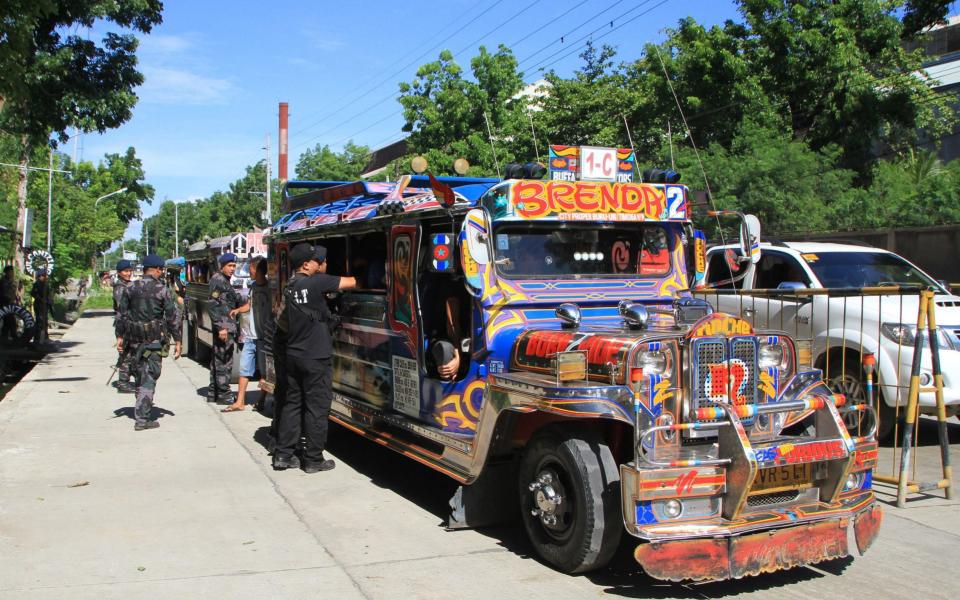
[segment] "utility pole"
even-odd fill
[[[144,222],[145,234],[145,254],[149,255],[149,229],[148,225]]]
[[[52,229],[52,189],[53,167],[53,147],[49,146],[49,151],[48,188],[47,221],[46,247],[48,254],[51,253],[52,241],[51,233]]]
[[[265,148],[266,154],[266,215],[265,222],[272,224],[271,188],[270,150],[270,137],[268,133],[266,136],[266,144]]]

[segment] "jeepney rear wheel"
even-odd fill
[[[521,462],[519,477],[522,518],[529,538],[536,551],[545,562],[567,573],[582,573],[602,567],[608,563],[617,548],[623,530],[620,509],[620,479],[617,464],[610,449],[598,436],[578,434],[571,436],[559,431],[541,433],[528,445]]]

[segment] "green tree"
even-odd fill
[[[919,52],[907,53],[900,44],[905,28],[897,13],[904,3],[876,0],[740,0],[740,10],[746,22],[743,34],[753,57],[752,62],[763,78],[765,91],[784,106],[794,137],[807,140],[814,150],[835,144],[842,148],[841,164],[867,174],[874,162],[873,147],[878,142],[901,149],[915,143],[921,130],[934,139],[948,132],[955,122],[948,98],[932,90],[930,82],[919,76],[922,56]]]
[[[0,8],[0,38],[5,42],[0,50],[0,66],[4,72],[0,79],[0,129],[14,136],[19,142],[19,163],[26,168],[36,145],[45,145],[51,133],[64,142],[68,128],[76,127],[84,131],[102,131],[119,126],[130,118],[137,99],[133,89],[143,82],[143,77],[137,69],[136,51],[138,42],[134,34],[107,32],[99,43],[88,39],[78,31],[79,27],[89,28],[109,23],[135,32],[148,33],[161,21],[162,3],[158,0],[72,0],[66,3],[47,0],[8,0]],[[27,170],[23,168],[18,181],[18,224],[22,223],[27,203]],[[14,252],[22,264],[17,235]]]
[[[517,96],[523,86],[523,76],[517,69],[517,62],[511,50],[500,44],[496,53],[491,54],[481,45],[478,55],[471,60],[471,71],[475,81],[466,80],[461,67],[454,61],[452,53],[446,49],[440,53],[439,60],[420,66],[412,83],[401,82],[399,101],[402,106],[405,120],[403,130],[410,132],[408,141],[411,153],[425,155],[434,174],[453,174],[453,162],[458,158],[466,158],[471,164],[470,175],[496,175],[497,165],[513,160],[534,158],[525,101]],[[494,139],[495,149],[491,147],[488,123],[490,133]],[[518,156],[518,147],[524,152]]]
[[[295,168],[296,178],[303,180],[326,181],[353,181],[358,180],[368,160],[370,153],[368,147],[355,144],[350,140],[344,147],[343,152],[337,153],[330,149],[328,145],[318,145],[311,149],[306,150],[300,157]]]
[[[835,216],[830,207],[833,203],[854,204],[851,197],[857,197],[854,185],[855,172],[834,167],[838,152],[837,148],[826,148],[818,152],[811,150],[805,142],[794,139],[787,133],[746,122],[735,134],[728,147],[715,142],[703,150],[701,156],[717,209],[731,209],[756,214],[763,225],[765,234],[771,235],[826,230],[834,224]],[[709,189],[700,170],[698,161],[691,149],[683,148],[678,152],[677,164],[688,184],[697,189]],[[712,228],[712,223],[704,221],[706,228]]]

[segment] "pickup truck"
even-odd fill
[[[879,400],[879,437],[890,435],[899,412],[906,406],[920,295],[904,293],[871,295],[857,294],[856,288],[883,287],[933,288],[944,391],[948,414],[956,414],[960,407],[960,298],[949,293],[945,286],[902,257],[883,249],[840,243],[789,242],[761,243],[760,261],[739,260],[735,246],[717,246],[707,250],[706,289],[700,294],[720,311],[744,316],[755,328],[784,330],[799,341],[808,340],[811,366],[822,369],[831,388],[857,400],[865,398],[865,374],[861,365],[863,352],[876,355]],[[929,387],[933,381],[929,350],[922,354],[920,384]],[[922,392],[919,401],[921,413],[936,414],[935,394]],[[791,290],[819,288],[833,291],[825,295],[790,295]],[[784,290],[782,295],[751,294],[751,290]]]

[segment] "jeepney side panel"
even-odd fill
[[[392,389],[390,404],[394,410],[421,419],[420,378],[421,360],[418,315],[415,294],[415,276],[416,254],[418,246],[419,228],[416,224],[399,224],[391,227],[388,243],[387,279],[388,283],[387,321],[391,330],[399,334],[390,337],[389,346]]]

